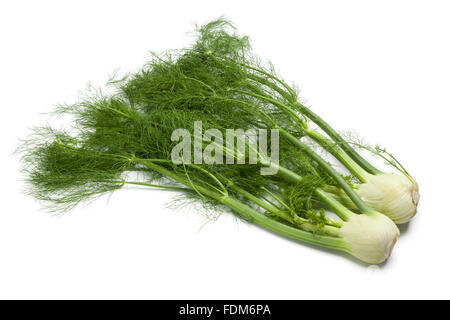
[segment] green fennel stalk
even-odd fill
[[[227,85],[230,90],[245,96],[256,99],[258,106],[269,103],[291,118],[292,122],[284,129],[296,128],[300,135],[310,137],[334,156],[357,178],[361,181],[362,185],[356,185],[355,191],[372,207],[386,214],[397,223],[407,222],[415,215],[419,198],[418,185],[398,161],[389,153],[382,149],[368,147],[352,141],[346,141],[333,128],[314,112],[299,102],[296,90],[290,86],[274,73],[273,66],[265,67],[253,53],[247,37],[241,37],[236,34],[233,26],[222,18],[208,24],[199,29],[199,35],[196,43],[192,49],[197,55],[203,56],[203,61],[212,60],[221,69],[221,73],[234,73],[237,77],[229,76]],[[387,161],[391,165],[400,171],[404,176],[385,173],[377,169],[360,155],[351,145],[364,148]],[[331,139],[330,141],[308,125],[307,118],[319,126]],[[356,197],[338,192],[346,203],[348,196],[353,202]]]

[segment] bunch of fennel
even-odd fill
[[[400,233],[395,224],[408,221],[416,212],[418,197],[417,184],[398,162],[390,161],[403,175],[381,172],[366,160],[327,123],[299,102],[296,90],[277,76],[271,66],[265,67],[252,52],[248,38],[237,35],[232,25],[223,19],[218,19],[198,29],[198,37],[191,47],[154,56],[140,71],[111,83],[115,88],[115,94],[90,96],[79,103],[58,108],[57,112],[71,114],[74,118],[72,130],[63,132],[47,127],[38,129],[22,146],[24,169],[29,176],[30,193],[40,200],[50,201],[52,210],[68,210],[80,202],[129,184],[179,191],[189,198],[194,198],[208,208],[220,209],[226,207],[239,216],[285,236],[309,243],[347,252],[361,260],[370,263],[381,263],[388,258]],[[193,133],[195,121],[201,121],[203,133],[212,128],[225,137],[227,129],[266,130],[278,129],[280,134],[279,146],[280,162],[274,164],[271,158],[257,150],[257,162],[238,164],[238,159],[249,158],[248,152],[242,155],[236,145],[225,147],[203,134],[201,144],[234,159],[234,164],[206,163],[173,163],[171,153],[177,143],[171,139],[173,131],[182,127]],[[342,163],[353,175],[348,177],[343,176],[303,140],[309,137]],[[260,168],[277,166],[277,175],[265,176],[260,174]],[[310,127],[309,120],[320,127],[329,138]],[[333,212],[335,217],[326,216],[325,208]]]

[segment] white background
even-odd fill
[[[450,298],[449,193],[450,40],[450,5],[448,1],[79,1],[4,1],[0,4],[1,180],[0,189],[0,298],[135,298],[139,299],[188,298],[216,299],[413,298]],[[51,111],[56,103],[74,101],[89,81],[102,86],[114,70],[133,71],[149,58],[148,52],[182,47],[190,43],[194,23],[204,23],[224,14],[244,33],[250,35],[256,52],[272,61],[286,80],[297,82],[307,104],[340,130],[354,129],[372,143],[379,143],[393,151],[418,181],[422,195],[418,216],[408,225],[401,228],[402,234],[389,261],[378,268],[369,267],[345,255],[296,243],[225,215],[199,229],[205,220],[193,210],[174,211],[165,207],[172,197],[169,192],[127,188],[56,218],[42,210],[40,204],[24,194],[18,160],[12,153],[20,138],[25,137],[32,126],[45,124],[47,118],[39,113]]]

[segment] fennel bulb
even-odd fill
[[[400,234],[396,225],[386,216],[377,212],[373,212],[368,214],[356,214],[352,215],[349,221],[345,222],[339,230],[339,235],[344,238],[347,244],[346,251],[357,258],[365,262],[376,264],[384,262],[391,254],[393,248]]]
[[[417,212],[417,207],[420,197],[418,185],[414,180],[403,175],[388,173],[382,173],[376,175],[368,174],[364,183],[357,185],[357,193],[367,204],[376,210],[383,213],[393,220],[397,224],[405,223],[411,220]]]

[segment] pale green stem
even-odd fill
[[[337,145],[332,141],[328,139],[315,130],[311,129],[305,130],[306,135],[315,141],[331,154],[338,160],[353,174],[363,183],[367,181],[367,179],[370,174],[366,171],[359,165],[346,153]]]
[[[284,236],[308,243],[318,245],[343,251],[347,251],[347,244],[346,240],[338,236],[328,236],[316,234],[289,226],[274,220],[271,218],[242,203],[236,199],[230,196],[226,196],[201,186],[197,186],[201,193],[210,197],[229,207],[230,208],[248,219],[266,228]],[[189,187],[191,187],[190,183],[185,179],[179,176],[175,173],[149,161],[142,160],[138,162],[152,169]]]

